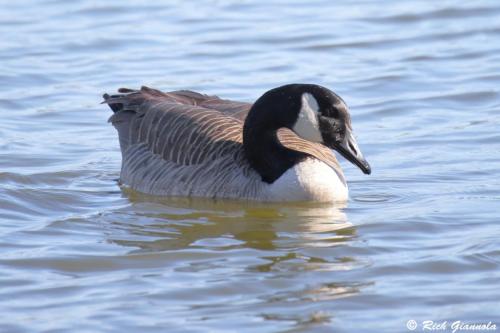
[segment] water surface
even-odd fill
[[[499,322],[500,247],[499,243],[500,159],[500,4],[496,1],[267,1],[167,1],[147,4],[141,1],[21,1],[0,3],[0,314],[0,332],[292,332],[405,332],[407,320]],[[189,89],[250,102],[269,89],[289,82],[309,82],[325,85],[340,94],[350,107],[358,140],[374,171],[367,177],[348,163],[342,161],[352,195],[347,205],[270,205],[145,197],[119,188],[120,155],[116,132],[106,121],[111,112],[101,102],[100,94],[122,87],[151,86],[166,90]]]

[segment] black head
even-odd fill
[[[290,84],[270,90],[257,100],[248,116],[259,122],[264,123],[272,128],[283,127],[288,127],[300,137],[309,141],[320,143],[337,151],[348,160],[357,166],[366,174],[371,174],[371,167],[362,155],[352,132],[351,121],[347,105],[340,97],[330,90],[322,86],[309,84]],[[273,112],[265,112],[267,110],[272,108]],[[263,112],[258,112],[259,108]]]

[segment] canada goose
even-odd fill
[[[190,91],[177,91],[165,93],[144,86],[139,90],[119,89],[117,95],[104,94],[105,101],[115,113],[108,120],[117,128],[122,155],[121,183],[143,193],[164,196],[182,196],[243,199],[265,201],[345,201],[348,197],[347,185],[341,168],[331,149],[335,150],[366,173],[370,175],[371,169],[361,152],[352,133],[351,121],[346,104],[339,96],[322,86],[309,84],[289,84],[268,91],[253,104],[231,101]]]

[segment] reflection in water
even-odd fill
[[[297,328],[305,328],[330,321],[332,314],[320,306],[325,301],[352,296],[359,293],[361,288],[370,283],[339,279],[338,273],[351,270],[359,264],[356,259],[344,254],[350,252],[341,250],[356,236],[356,228],[349,222],[345,213],[345,204],[335,206],[309,203],[293,204],[267,204],[230,201],[215,202],[207,199],[161,199],[127,191],[127,195],[133,204],[111,214],[106,224],[110,226],[108,240],[119,245],[133,248],[128,255],[162,253],[174,256],[195,252],[195,258],[174,269],[177,274],[196,274],[201,281],[211,280],[233,286],[241,283],[246,290],[257,279],[267,286],[265,293],[256,296],[258,303],[253,305],[264,320],[290,323]],[[189,306],[193,311],[200,312],[205,311],[206,318],[218,317],[226,305],[212,302],[193,301]],[[321,310],[307,311],[288,311],[290,304],[304,304],[316,302]],[[327,274],[323,279],[316,281],[307,279],[309,273]],[[208,309],[218,309],[214,314]],[[208,254],[215,256],[199,258]],[[260,312],[259,307],[268,308]],[[235,264],[232,258],[239,258]]]
[[[180,250],[188,248],[203,248],[220,249],[249,248],[261,250],[290,249],[299,246],[327,247],[341,244],[354,237],[355,229],[347,220],[347,216],[343,211],[347,204],[339,202],[336,206],[309,203],[289,204],[242,203],[235,201],[213,201],[205,199],[171,198],[158,198],[147,196],[134,192],[127,192],[133,205],[113,214],[112,225],[122,232],[110,235],[110,241],[120,245],[139,248],[139,251],[157,251]],[[124,217],[117,221],[117,216]]]

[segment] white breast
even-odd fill
[[[268,194],[270,201],[320,201],[324,202],[339,201],[346,201],[348,198],[348,189],[333,169],[322,161],[313,158],[309,158],[304,161],[297,164],[288,170],[279,178],[273,183],[269,185]]]

